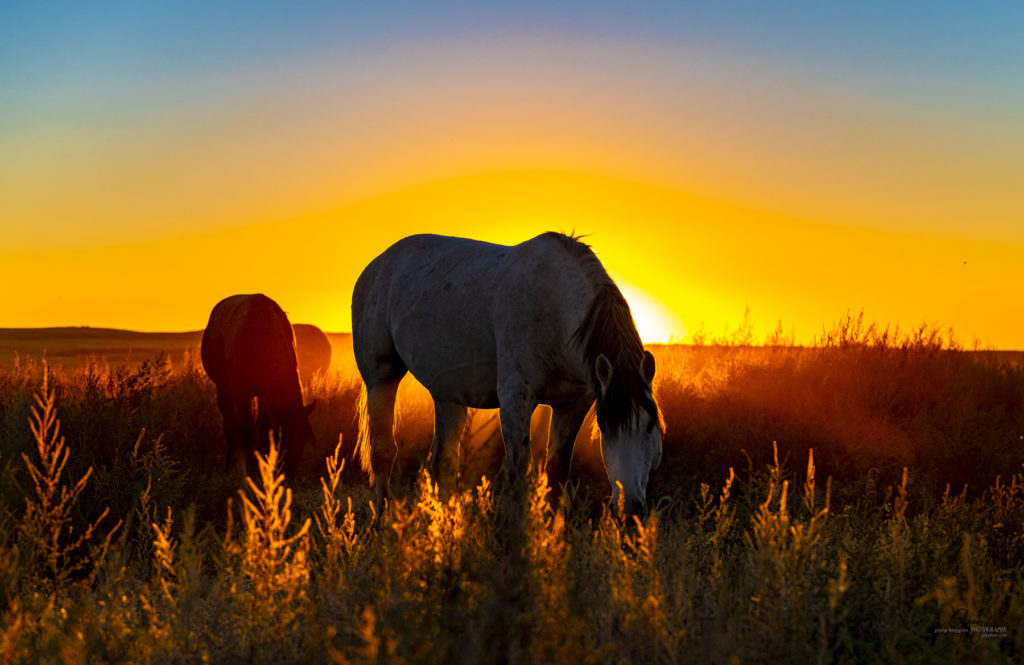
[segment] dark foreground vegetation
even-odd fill
[[[320,443],[306,452],[299,477],[283,479],[262,462],[260,477],[247,484],[238,470],[224,472],[224,442],[212,386],[192,358],[111,367],[96,361],[63,371],[32,361],[0,366],[0,662],[412,662],[649,663],[1014,662],[1024,649],[1024,367],[1007,356],[967,351],[928,328],[902,336],[847,317],[814,346],[721,344],[655,347],[659,365],[655,389],[668,426],[663,465],[651,479],[652,516],[642,528],[622,529],[603,509],[607,488],[591,423],[581,433],[567,510],[551,511],[542,479],[532,478],[530,498],[519,514],[492,484],[502,456],[492,412],[474,412],[463,440],[463,490],[442,498],[419,469],[430,442],[430,401],[412,385],[400,394],[398,499],[374,533],[365,478],[349,461],[360,384],[348,365],[307,387],[320,402],[311,419]],[[536,417],[537,438],[542,446],[543,412]]]

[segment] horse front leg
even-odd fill
[[[532,414],[537,405],[536,399],[533,395],[527,382],[517,377],[509,377],[498,391],[498,395],[500,407],[499,414],[502,436],[505,447],[505,478],[515,495],[522,496],[525,490],[525,482],[531,461],[530,438],[530,427]]]
[[[552,506],[556,506],[562,496],[564,485],[569,479],[572,457],[576,438],[590,408],[590,402],[582,400],[571,404],[553,407],[549,438],[549,445],[546,469],[551,495]]]

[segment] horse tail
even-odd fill
[[[357,457],[362,468],[369,476],[372,485],[374,478],[371,461],[372,449],[372,443],[370,435],[370,426],[367,402],[367,390],[364,382],[361,388],[356,407],[358,432],[356,445],[354,452]]]

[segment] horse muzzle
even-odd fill
[[[636,517],[642,521],[646,519],[649,513],[647,505],[644,500],[633,498],[627,496],[622,502],[622,510],[620,514],[618,501],[612,501],[611,506],[612,513],[616,517],[625,521],[627,525],[633,523],[631,518]]]

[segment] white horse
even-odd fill
[[[620,486],[626,516],[646,514],[646,489],[650,472],[659,465],[662,452],[663,424],[650,387],[656,370],[654,356],[643,348],[627,303],[589,246],[573,238],[552,231],[511,247],[439,235],[414,235],[398,241],[368,265],[357,280],[352,302],[354,356],[368,392],[358,448],[361,461],[376,489],[376,514],[381,515],[397,450],[393,429],[396,394],[400,381],[408,370],[431,392],[436,416],[429,464],[436,480],[442,480],[458,468],[458,448],[468,408],[498,408],[505,449],[505,472],[512,481],[525,477],[530,462],[530,416],[539,403],[552,406],[547,471],[550,485],[556,493],[568,476],[575,438],[594,400],[604,463],[612,488],[612,507],[618,506]]]

